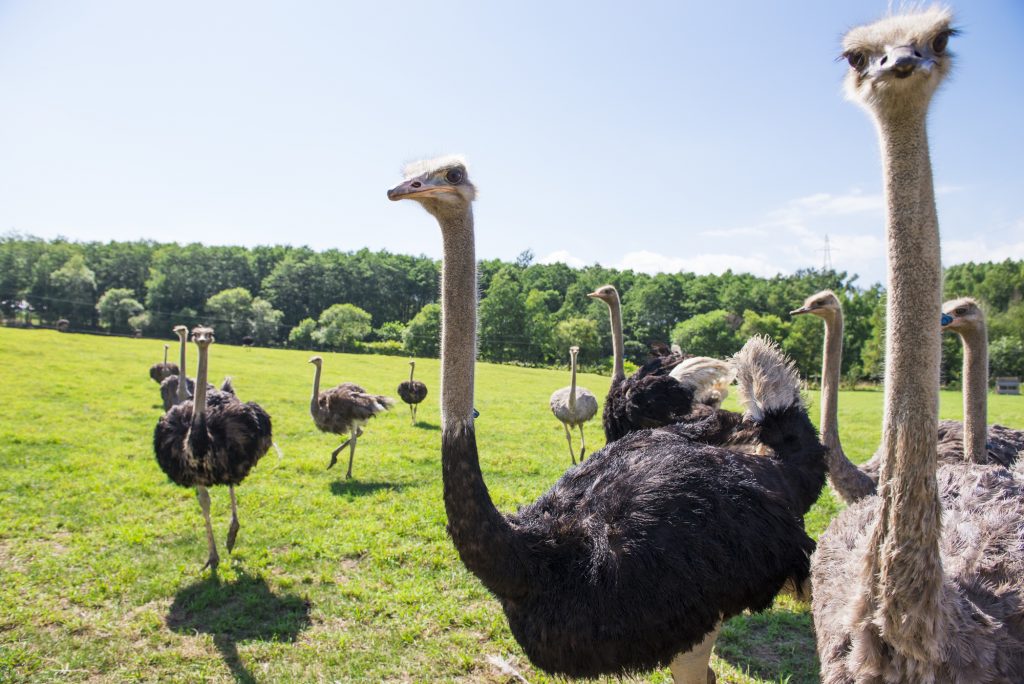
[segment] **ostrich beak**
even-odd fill
[[[417,199],[421,197],[457,192],[453,186],[441,183],[425,174],[407,180],[392,188],[387,191],[388,198],[393,201],[404,199]]]
[[[807,306],[803,306],[799,308],[789,312],[791,316],[795,315],[799,315],[809,313],[812,311],[812,308]]]
[[[941,317],[941,326],[944,328],[948,327],[952,323],[954,319],[950,314],[943,313]]]
[[[600,299],[602,298],[599,292],[594,292],[588,293],[587,296],[591,298]]]

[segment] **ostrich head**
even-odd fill
[[[578,355],[580,347],[576,346],[571,346],[569,350],[571,355],[575,357],[576,356]]]
[[[405,167],[403,173],[405,180],[387,192],[388,198],[394,201],[405,199],[417,200],[429,213],[438,218],[451,214],[463,213],[468,205],[476,199],[476,189],[469,178],[465,160],[458,156],[447,156],[411,163]]]
[[[948,9],[935,6],[923,11],[884,18],[874,23],[852,29],[843,39],[843,58],[851,65],[845,81],[846,97],[872,111],[880,113],[901,110],[909,106],[922,111],[951,68],[952,56],[947,50],[948,39],[957,33],[951,26],[952,16]]]
[[[323,360],[321,356],[315,355],[310,358],[307,362],[315,365],[319,368],[322,364]]]
[[[609,284],[600,287],[586,296],[601,300],[608,304],[610,304],[618,298],[618,294],[614,286]]]
[[[177,325],[172,329],[174,333],[178,335],[179,339],[183,341],[187,340],[188,330],[186,326],[182,325]]]
[[[802,306],[790,312],[790,315],[812,314],[824,318],[831,318],[841,309],[840,302],[832,290],[823,290],[806,298]]]
[[[200,349],[208,348],[214,341],[214,331],[212,328],[201,326],[197,326],[192,331],[192,340]]]
[[[985,325],[985,316],[978,302],[971,298],[962,298],[944,302],[942,309],[942,330],[947,331],[953,331],[961,334],[966,331],[983,329]]]

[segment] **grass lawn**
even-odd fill
[[[344,481],[345,460],[326,472],[329,453],[341,440],[315,430],[307,411],[313,371],[306,352],[212,346],[210,359],[212,381],[230,373],[242,400],[257,400],[272,416],[282,459],[271,450],[238,490],[241,531],[232,557],[223,546],[230,511],[226,488],[212,489],[214,525],[222,557],[218,575],[199,571],[207,556],[201,516],[194,492],[171,484],[155,463],[150,439],[161,410],[157,386],[148,377],[148,366],[162,358],[162,342],[0,328],[0,681],[343,681],[521,682],[493,662],[500,657],[530,682],[557,681],[532,668],[510,634],[498,604],[462,566],[446,535],[439,465],[438,361],[420,360],[416,374],[431,389],[414,428],[404,403],[370,424],[356,454],[353,480]],[[477,426],[486,480],[499,509],[508,510],[541,494],[570,465],[563,430],[547,409],[550,392],[568,384],[568,373],[479,364],[476,404],[481,413]],[[718,642],[714,668],[723,682],[812,682],[818,679],[809,608],[782,598],[770,612],[730,620]],[[405,358],[325,354],[325,386],[345,380],[394,397],[397,384],[409,375]],[[842,393],[839,423],[848,455],[866,461],[878,443],[882,394],[865,391]],[[1024,427],[1024,398],[991,397],[991,421]],[[840,507],[826,491],[806,521],[817,536]],[[942,417],[960,418],[960,394],[942,393]],[[608,379],[584,374],[579,383],[603,398]],[[592,451],[604,444],[597,421],[586,429]],[[667,670],[636,681],[670,682]],[[817,395],[808,396],[816,421]]]

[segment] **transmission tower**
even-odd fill
[[[825,272],[830,272],[834,270],[831,253],[832,251],[828,234],[825,234],[823,248],[817,251],[823,254],[822,270]]]

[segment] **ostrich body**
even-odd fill
[[[231,496],[232,517],[225,543],[229,552],[233,549],[239,528],[236,497],[234,487],[240,484],[272,444],[272,429],[270,416],[255,402],[242,403],[231,393],[207,390],[208,347],[214,341],[212,328],[196,327],[192,334],[199,351],[196,394],[193,401],[186,400],[174,406],[158,421],[154,434],[154,448],[158,464],[174,483],[184,487],[195,487],[205,521],[209,554],[206,566],[216,569],[219,561],[210,518],[210,498],[207,488],[214,485],[227,485]]]
[[[418,405],[426,398],[428,391],[426,385],[420,381],[414,380],[415,360],[410,359],[409,363],[410,367],[410,375],[408,380],[401,382],[397,388],[397,392],[401,399],[410,406],[412,424],[416,425],[416,415]]]
[[[688,360],[680,353],[658,353],[630,376],[626,377],[624,371],[621,306],[617,290],[611,285],[604,285],[587,296],[603,301],[608,306],[613,346],[613,373],[602,416],[602,421],[607,443],[613,442],[636,430],[670,425],[694,418],[694,410],[699,417],[707,416],[697,397],[706,397],[711,405],[715,402],[714,388],[730,383],[735,372],[724,362],[708,358],[706,365],[690,368],[698,372],[686,375],[676,369]],[[741,415],[723,413],[717,417],[724,423],[721,427],[723,439],[739,427]]]
[[[172,375],[178,375],[180,372],[178,365],[168,362],[169,345],[164,344],[164,358],[162,363],[157,363],[152,365],[149,372],[150,376],[157,384],[161,384],[164,380]]]
[[[504,515],[492,503],[480,468],[473,417],[477,292],[472,206],[475,191],[459,158],[445,158],[407,168],[407,180],[387,193],[391,200],[413,198],[438,220],[443,238],[442,299],[442,474],[449,533],[463,562],[501,602],[512,632],[532,662],[548,672],[583,677],[634,672],[670,665],[678,682],[708,682],[710,653],[721,621],[744,610],[764,610],[787,582],[803,584],[813,543],[803,530],[801,516],[816,499],[826,478],[822,448],[799,400],[796,374],[775,348],[756,338],[741,351],[738,364],[750,415],[779,456],[770,458],[748,456],[701,443],[703,422],[635,432],[603,448],[567,473],[537,501]],[[764,563],[737,562],[755,556]]]
[[[314,356],[308,361],[315,365],[315,371],[310,409],[314,423],[319,430],[335,434],[348,434],[349,438],[332,451],[329,469],[337,463],[337,455],[345,446],[349,446],[350,455],[346,479],[351,479],[354,453],[358,438],[363,434],[363,426],[376,415],[390,409],[394,404],[394,400],[386,396],[369,394],[361,387],[352,383],[344,383],[323,392],[319,391],[323,359],[319,356]]]
[[[937,454],[940,463],[954,464],[963,462],[966,449],[970,462],[1008,466],[1015,462],[1024,447],[1024,432],[997,425],[986,428],[987,396],[987,351],[984,315],[974,300],[963,298],[943,303],[943,330],[958,332],[964,342],[964,422],[945,420],[939,421]],[[825,324],[825,337],[823,358],[820,426],[822,441],[829,450],[827,458],[831,487],[849,504],[876,492],[881,462],[881,450],[859,468],[848,459],[842,447],[838,431],[837,403],[842,352],[843,312],[838,298],[828,289],[807,297],[801,308],[792,311],[791,315],[810,314],[821,317]]]
[[[934,323],[941,313],[941,259],[925,120],[931,96],[951,66],[945,48],[952,32],[948,10],[934,9],[891,17],[847,33],[843,43],[850,66],[846,92],[873,114],[881,140],[887,209],[886,236],[888,247],[885,402],[879,494],[862,499],[835,518],[821,538],[813,560],[814,620],[823,682],[1003,682],[1024,680],[1024,622],[1019,618],[1024,595],[1024,500],[1021,495],[1024,473],[995,466],[937,464],[938,395],[941,330]]]
[[[574,346],[570,348],[571,383],[569,387],[559,389],[552,393],[550,400],[551,411],[564,427],[571,457],[573,464],[576,463],[570,428],[575,426],[579,429],[581,438],[580,455],[579,460],[583,462],[585,455],[585,441],[583,429],[583,424],[591,420],[596,415],[598,406],[595,396],[588,389],[581,387],[577,387],[576,379],[577,373],[577,358],[580,347]]]

